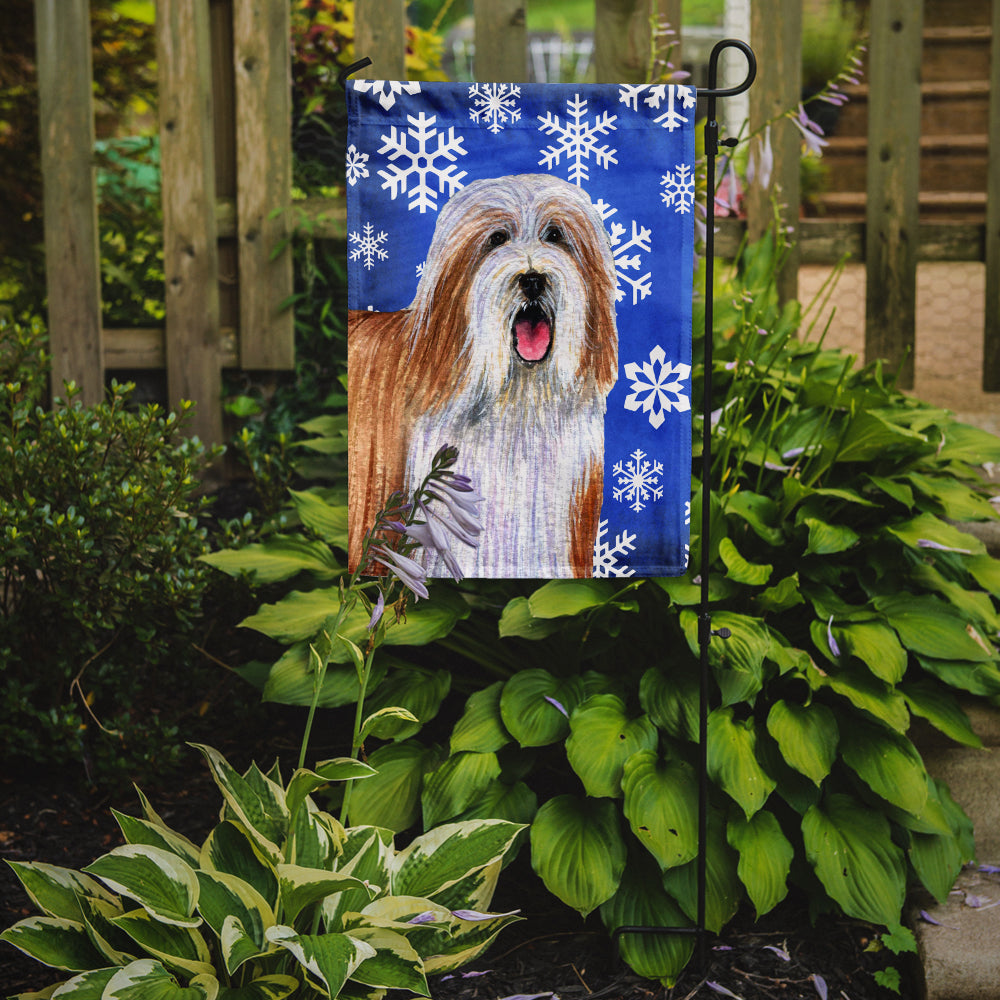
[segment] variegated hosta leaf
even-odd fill
[[[218,996],[217,1000],[284,1000],[292,995],[300,986],[300,980],[288,975],[273,974],[260,977],[247,984],[237,987],[223,987]]]
[[[142,844],[160,848],[176,855],[193,867],[197,866],[200,852],[198,847],[187,838],[164,826],[150,821],[129,816],[113,809],[111,810],[127,842],[131,844]]]
[[[361,879],[335,871],[326,871],[293,865],[279,864],[277,868],[279,879],[282,908],[285,919],[293,921],[305,907],[346,889],[360,889],[369,893],[369,899],[374,895],[374,890],[370,890]]]
[[[369,926],[360,926],[350,932],[352,938],[366,942],[375,949],[375,955],[363,961],[351,975],[352,980],[369,986],[390,989],[404,989],[422,996],[430,996],[421,957],[403,935],[389,929]]]
[[[273,908],[277,905],[278,893],[277,875],[273,866],[250,836],[243,825],[232,821],[224,821],[216,826],[201,848],[200,869],[207,871],[217,871],[232,875],[251,885]]]
[[[327,990],[330,996],[337,996],[347,980],[364,961],[375,956],[375,949],[367,943],[343,933],[333,933],[318,935],[298,935],[290,926],[276,925],[266,932],[269,941],[289,951],[312,980]]]
[[[783,833],[775,816],[766,810],[760,810],[750,820],[737,816],[728,823],[727,838],[730,845],[739,852],[738,874],[759,917],[768,912],[788,894],[787,879],[795,850]]]
[[[60,985],[53,991],[51,987],[42,993],[20,994],[10,1000],[28,1000],[32,998],[39,1000],[44,997],[51,997],[57,1000],[101,1000],[106,986],[118,971],[120,967],[116,966],[88,971],[73,977]]]
[[[80,898],[84,921],[93,944],[105,957],[105,964],[123,966],[141,956],[133,940],[121,931],[113,922],[115,918],[122,915],[124,911],[120,902],[110,903],[103,899],[88,896]]]
[[[841,907],[848,916],[884,925],[893,925],[899,922],[905,891],[905,866],[901,849],[892,842],[889,824],[883,814],[865,806],[847,794],[831,794],[820,804],[810,808],[803,819],[802,828],[806,855],[827,892]]]
[[[85,871],[98,877],[113,891],[136,901],[153,917],[164,923],[185,927],[196,927],[202,921],[195,913],[199,891],[198,880],[192,867],[172,852],[143,844],[126,844],[113,850],[86,867]]]
[[[486,788],[500,775],[501,769],[495,752],[461,752],[450,756],[434,771],[426,775],[421,799],[424,827],[429,828],[453,819],[481,797]]]
[[[626,861],[626,847],[621,835],[616,804],[608,800],[561,795],[550,799],[541,806],[532,825],[530,834],[532,865],[550,891],[585,916],[614,894],[619,885]]]
[[[396,894],[421,896],[431,898],[467,876],[500,860],[510,848],[522,826],[501,820],[483,820],[446,824],[419,836],[394,858],[391,879],[391,891]]]
[[[809,778],[818,786],[830,772],[835,758],[839,737],[839,731],[833,712],[826,706],[818,702],[802,705],[782,700],[776,700],[767,717],[767,728],[770,734],[778,743],[783,758],[792,767]]]
[[[196,976],[187,987],[180,986],[174,976],[158,962],[150,959],[141,959],[118,971],[109,981],[102,996],[102,1000],[216,1000],[219,994],[219,982],[210,974]]]
[[[34,916],[20,921],[0,933],[0,941],[7,942],[43,964],[56,968],[74,972],[97,968],[105,965],[105,960],[95,949],[83,924],[79,922],[57,917]]]
[[[592,695],[572,712],[570,723],[571,734],[566,742],[566,753],[570,765],[581,780],[588,796],[616,798],[621,796],[623,766],[628,758],[637,751],[655,749],[658,741],[658,731],[649,717],[644,715],[632,720],[627,716],[624,701],[613,694]]]
[[[179,969],[190,975],[209,974],[213,972],[210,952],[202,935],[194,929],[160,922],[152,917],[144,910],[138,909],[114,918],[111,922],[123,931],[148,953],[159,959],[168,967]]]
[[[345,837],[344,829],[334,817],[317,809],[311,799],[307,799],[303,807],[298,809],[294,816],[288,842],[285,846],[286,861],[309,868],[328,869],[334,868]]]
[[[714,709],[708,719],[707,765],[709,776],[739,804],[748,818],[761,808],[777,784],[760,766],[756,754],[756,735],[753,718],[738,722],[733,717],[733,707]]]
[[[337,868],[341,874],[353,876],[366,884],[367,888],[348,889],[323,899],[322,906],[324,925],[327,930],[343,930],[342,920],[344,913],[361,911],[371,901],[371,892],[385,892],[389,886],[392,849],[391,832],[372,827],[353,827],[348,830]]]
[[[117,900],[96,879],[75,870],[38,862],[8,861],[9,865],[32,901],[45,915],[79,921],[83,916],[79,900],[80,896],[89,896],[113,903]]]
[[[505,856],[486,866],[478,869],[434,895],[434,900],[452,911],[465,908],[483,911],[489,910],[498,882],[499,876],[507,856]],[[520,838],[523,829],[516,839]]]
[[[690,765],[676,760],[661,761],[654,751],[646,750],[635,754],[626,761],[623,774],[624,812],[636,837],[657,861],[662,870],[686,863],[696,856],[698,851],[697,782]]]
[[[353,758],[335,758],[317,764],[313,770],[303,768],[296,770],[289,782],[285,795],[285,801],[289,814],[294,815],[307,797],[320,788],[333,781],[351,780],[372,777],[378,772],[373,767]]]
[[[455,725],[451,736],[450,749],[452,754],[462,751],[495,752],[510,742],[511,738],[503,724],[500,708],[500,696],[504,685],[502,681],[498,681],[471,695],[466,702],[464,713]]]
[[[267,927],[274,925],[275,916],[270,905],[250,884],[226,873],[198,871],[200,894],[198,908],[207,923],[221,940],[227,920],[237,920],[242,938],[249,938],[256,954],[266,950],[264,934]],[[226,949],[227,970],[231,975],[248,956],[245,947],[240,943],[240,958],[235,964],[230,964],[233,948]],[[234,928],[228,933],[231,941],[240,937]]]
[[[512,923],[522,919],[516,911],[502,914],[478,914],[475,919],[465,919],[463,915],[470,911],[454,910],[450,933],[441,932],[437,943],[424,958],[424,969],[427,974],[439,974],[455,970],[478,958],[490,945],[502,929]]]

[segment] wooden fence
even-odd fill
[[[289,40],[289,0],[157,0],[157,17],[166,286],[165,329],[105,330],[101,326],[87,0],[36,0],[51,348],[54,386],[73,378],[87,402],[101,398],[107,369],[166,369],[169,401],[190,398],[198,403],[196,432],[206,441],[222,441],[221,369],[280,370],[293,366],[293,316],[281,306],[292,290],[291,254],[276,251],[290,236],[291,168]],[[797,232],[796,246],[781,278],[783,295],[794,296],[799,263],[835,262],[848,252],[867,268],[866,357],[883,357],[895,365],[909,353],[902,380],[912,385],[917,261],[985,261],[987,270],[983,377],[985,390],[1000,391],[1000,18],[1000,0],[993,0],[987,208],[985,223],[920,222],[918,211],[920,64],[923,0],[871,0],[866,221],[799,220],[797,211],[783,221]],[[799,103],[802,0],[752,0],[750,32],[760,71],[750,94],[750,128]],[[598,81],[641,82],[648,72],[651,16],[680,25],[682,0],[595,0],[594,62]],[[484,82],[525,80],[527,73],[525,0],[475,0],[475,78]],[[731,254],[746,228],[757,236],[772,219],[771,198],[798,207],[800,137],[790,122],[774,130],[775,169],[767,190],[750,189],[746,223],[725,219],[716,246],[721,255]],[[356,0],[356,52],[374,60],[369,74],[383,79],[404,78],[405,0]],[[315,237],[345,238],[343,203],[315,201],[299,206]]]

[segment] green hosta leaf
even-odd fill
[[[273,907],[277,904],[277,877],[272,864],[254,842],[243,825],[229,821],[223,821],[211,832],[202,847],[199,868],[211,872],[219,872],[232,875],[249,884]]]
[[[1000,462],[1000,442],[995,434],[968,424],[951,421],[947,426],[942,444],[936,458],[941,462],[958,461],[977,466],[985,462]]]
[[[199,911],[216,935],[226,944],[224,929],[228,919],[239,923],[237,938],[241,941],[249,938],[251,954],[237,954],[232,947],[224,948],[227,970],[232,975],[243,961],[260,953],[265,950],[264,930],[275,924],[275,918],[271,906],[251,885],[233,876],[217,872],[198,871],[198,877],[200,886]],[[235,932],[231,929],[227,936],[232,938]]]
[[[785,577],[775,585],[766,589],[754,598],[757,606],[762,612],[778,613],[804,603],[805,600],[800,591],[799,576],[797,572],[789,576]]]
[[[95,879],[74,870],[38,862],[7,861],[36,907],[48,916],[59,917],[78,922],[84,917],[78,897],[89,896],[113,903],[116,899]]]
[[[682,740],[697,741],[699,728],[699,680],[696,672],[683,663],[674,663],[669,673],[658,667],[651,667],[643,675],[640,682],[639,695],[640,705],[656,725],[673,737]]]
[[[309,642],[301,642],[291,645],[271,667],[263,684],[262,700],[281,704],[310,706],[315,696],[316,675],[311,664]],[[324,674],[316,707],[333,708],[356,702],[359,694],[359,682],[354,666],[341,666],[331,663]],[[385,676],[389,658],[383,655],[374,660],[368,687],[374,689]],[[333,656],[344,655],[345,644],[336,643]]]
[[[348,509],[346,505],[335,505],[328,503],[319,493],[312,491],[298,491],[289,489],[289,493],[294,507],[303,524],[320,537],[323,541],[345,550],[347,546],[348,516]]]
[[[533,640],[543,639],[561,630],[565,625],[557,619],[547,619],[535,618],[531,613],[527,597],[515,597],[508,602],[500,617],[498,634],[501,638],[518,637]]]
[[[511,738],[503,724],[500,709],[500,697],[503,686],[503,681],[498,681],[468,697],[463,715],[454,726],[450,743],[451,752],[472,751],[484,753],[495,752],[510,742]]]
[[[1000,560],[988,555],[982,555],[964,559],[964,566],[972,575],[978,584],[995,597],[1000,597]]]
[[[863,410],[855,416],[842,440],[836,458],[837,462],[848,462],[869,461],[879,457],[891,448],[925,444],[927,439],[920,434],[888,421],[870,410]]]
[[[845,551],[853,546],[858,540],[860,536],[854,530],[847,526],[830,524],[815,518],[808,517],[803,519],[808,529],[808,543],[804,554],[823,555],[830,555]]]
[[[939,476],[927,476],[917,473],[909,473],[906,478],[915,486],[920,493],[934,501],[940,506],[943,516],[952,521],[994,520],[996,513],[987,499],[954,478]]]
[[[35,916],[20,921],[0,933],[0,940],[7,942],[43,964],[59,969],[71,971],[81,971],[105,965],[105,960],[95,949],[83,924],[69,919],[53,917]]]
[[[903,482],[889,478],[870,475],[865,477],[868,481],[895,501],[908,509],[912,509],[914,502],[913,490]]]
[[[101,1000],[216,1000],[219,994],[219,982],[210,974],[198,975],[185,987],[180,986],[175,978],[156,960],[140,959],[117,971],[108,982]]]
[[[131,844],[143,844],[156,847],[171,852],[192,866],[198,865],[199,848],[184,836],[158,823],[129,816],[112,809],[113,814],[127,842]]]
[[[936,545],[974,555],[984,555],[986,550],[983,542],[971,535],[929,513],[922,513],[916,517],[901,523],[889,526],[885,529],[909,547],[916,549],[923,549],[922,542],[930,542]]]
[[[949,690],[930,680],[911,681],[901,685],[900,689],[911,712],[925,719],[950,738],[963,745],[976,748],[981,747],[983,742],[973,729],[969,718],[954,696]]]
[[[828,893],[849,916],[885,926],[899,923],[905,892],[905,867],[901,850],[892,842],[889,823],[882,814],[843,794],[832,794],[822,803],[810,808],[803,819],[802,828],[807,858]]]
[[[751,586],[762,586],[767,583],[773,570],[773,564],[754,564],[747,561],[739,552],[736,546],[727,536],[719,541],[719,554],[727,569],[727,576],[735,582]]]
[[[401,832],[414,824],[420,816],[420,797],[425,773],[437,765],[439,758],[437,752],[414,741],[406,741],[381,747],[369,756],[369,762],[377,772],[375,776],[360,783],[352,789],[350,804],[350,818],[352,825],[368,825],[386,828],[395,832]]]
[[[672,603],[682,607],[698,605],[701,599],[701,584],[693,582],[693,575],[690,571],[687,575],[679,577],[652,577],[651,582],[668,595]],[[726,600],[739,590],[738,584],[719,574],[713,574],[709,579],[709,600],[713,602]]]
[[[715,631],[725,628],[731,632],[729,638],[713,637],[709,645],[708,657],[723,695],[723,704],[728,705],[743,701],[751,701],[763,685],[763,665],[771,646],[770,634],[762,622],[749,616],[728,612],[717,612],[712,614],[712,627]],[[697,615],[690,611],[682,611],[680,620],[693,655],[700,656]]]
[[[403,935],[385,928],[360,926],[351,930],[351,935],[354,939],[363,941],[375,948],[375,955],[365,960],[351,975],[352,980],[369,986],[387,989],[403,989],[422,996],[430,996],[421,957]]]
[[[592,608],[602,606],[610,600],[619,588],[611,580],[585,579],[555,580],[550,581],[537,590],[528,598],[529,610],[534,618],[547,619],[579,614]]]
[[[452,675],[447,671],[410,667],[393,671],[382,684],[378,686],[367,700],[366,707],[372,712],[388,708],[403,708],[412,714],[414,721],[398,720],[385,720],[380,724],[378,738],[404,740],[416,734],[422,725],[435,717],[444,698],[450,689]]]
[[[203,937],[199,932],[191,928],[162,923],[149,915],[145,910],[138,909],[113,918],[112,923],[123,931],[147,952],[171,968],[181,970],[187,975],[209,975],[213,973],[210,953]]]
[[[838,669],[835,673],[823,674],[814,666],[807,671],[807,680],[814,689],[825,687],[848,700],[856,707],[868,712],[899,732],[905,732],[909,724],[909,714],[901,694],[871,675],[867,670],[844,667]]]
[[[477,820],[443,825],[420,835],[395,857],[392,878],[392,893],[434,898],[455,883],[480,870],[500,861],[513,843],[522,826],[499,820]]]
[[[1000,695],[1000,669],[991,662],[974,663],[969,661],[952,661],[935,659],[931,657],[918,656],[917,659],[923,670],[950,686],[976,695],[987,696]]]
[[[737,873],[737,855],[727,844],[725,823],[721,814],[711,811],[708,820],[706,854],[706,894],[705,927],[717,934],[735,913],[745,893]],[[698,859],[684,865],[670,869],[663,873],[662,880],[666,890],[679,904],[686,915],[692,920],[696,920],[698,907],[697,875]]]
[[[367,890],[362,881],[350,875],[346,875],[341,872],[327,871],[280,863],[277,867],[281,895],[282,911],[285,919],[294,921],[304,908],[329,896],[350,889],[358,889]]]
[[[927,775],[919,754],[907,737],[855,718],[851,721],[849,737],[841,742],[840,752],[845,762],[878,795],[907,812],[919,815],[927,799]]]
[[[748,818],[761,808],[776,784],[758,763],[756,753],[756,734],[754,720],[750,718],[741,722],[733,719],[733,708],[713,709],[708,718],[708,771],[710,778],[738,803]]]
[[[429,828],[456,817],[480,797],[486,788],[500,775],[501,769],[495,753],[462,752],[451,756],[436,770],[426,776],[421,800],[425,828]]]
[[[274,974],[260,977],[245,985],[238,987],[223,988],[219,994],[218,1000],[284,1000],[292,995],[300,984],[299,980],[287,975]]]
[[[231,576],[249,575],[255,584],[267,584],[289,579],[299,573],[306,572],[321,580],[329,580],[346,571],[338,563],[327,544],[295,536],[272,535],[263,543],[252,543],[238,549],[223,550],[206,554],[198,558]]]
[[[739,816],[730,821],[727,828],[727,838],[730,846],[739,852],[737,872],[755,908],[758,919],[785,898],[788,890],[787,880],[795,850],[783,833],[775,815],[762,809],[749,820]]]
[[[523,782],[519,781],[510,785],[501,780],[497,780],[490,783],[473,802],[470,807],[466,808],[456,819],[463,820],[496,818],[515,823],[527,825],[531,823],[537,811],[538,806],[536,794]]]
[[[688,863],[698,852],[697,782],[690,766],[678,760],[660,760],[653,750],[645,750],[634,754],[625,763],[622,784],[624,795],[624,813],[635,836],[656,860],[662,870]]]
[[[948,579],[933,566],[926,562],[914,567],[911,576],[913,583],[919,586],[913,589],[923,589],[935,592],[968,619],[978,624],[990,634],[996,635],[1000,630],[1000,615],[998,615],[991,595],[982,591],[969,589],[967,585],[960,584]]]
[[[600,914],[606,928],[612,933],[619,927],[649,926],[656,927],[689,927],[690,922],[678,905],[662,888],[655,866],[637,857],[630,858],[618,889],[612,897],[600,906]],[[620,955],[638,975],[657,980],[670,988],[691,957],[694,946],[694,935],[625,933],[619,939]]]
[[[839,736],[839,732],[834,714],[827,706],[814,702],[806,706],[778,699],[773,705],[767,718],[767,729],[778,744],[783,758],[792,767],[809,778],[818,786],[829,773],[835,760]]]
[[[289,951],[314,980],[327,990],[331,997],[337,996],[347,980],[365,960],[375,957],[376,950],[364,941],[342,933],[334,933],[319,935],[299,935],[289,926],[278,925],[267,930],[267,937],[270,942]]]
[[[505,727],[522,746],[544,746],[563,739],[569,731],[569,716],[584,697],[582,680],[577,677],[559,679],[543,669],[530,669],[518,672],[505,683],[500,700],[501,716]]]
[[[945,902],[966,859],[958,837],[950,832],[945,834],[912,832],[910,836],[909,859],[922,883],[940,904]],[[936,795],[932,785],[932,794]]]
[[[532,866],[551,893],[585,916],[612,896],[618,888],[625,867],[626,849],[622,838],[615,804],[605,799],[581,799],[566,794],[547,800],[538,811],[530,833]]]
[[[658,741],[658,731],[647,715],[631,720],[626,715],[624,702],[615,695],[593,695],[575,709],[570,720],[571,735],[566,742],[567,761],[581,780],[588,795],[596,797],[620,798],[623,766],[628,758],[638,750],[654,750]]]
[[[726,514],[738,517],[747,523],[758,536],[770,546],[777,547],[781,545],[784,539],[779,508],[772,498],[745,490],[741,490],[726,498]]]
[[[944,660],[968,660],[974,662],[982,662],[996,658],[995,651],[976,629],[963,616],[936,598],[929,596],[885,595],[874,598],[875,607],[885,615],[889,623],[897,632],[904,646],[921,655]]]
[[[471,962],[484,952],[503,928],[521,919],[516,912],[495,915],[485,919],[478,917],[474,920],[466,920],[455,917],[448,932],[439,932],[438,945],[425,957],[424,968],[426,973],[442,973],[454,970]],[[453,914],[461,914],[464,910],[456,908]]]
[[[135,845],[129,844],[114,849],[88,866],[85,871],[98,877],[113,891],[136,901],[154,918],[164,923],[184,927],[195,927],[202,921],[195,913],[199,892],[198,880],[191,866],[171,852],[144,844]]]
[[[833,631],[842,651],[851,654],[864,662],[873,675],[891,685],[897,684],[906,672],[907,654],[893,630],[877,622],[863,622],[834,626]]]

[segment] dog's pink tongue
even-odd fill
[[[526,361],[537,361],[543,358],[548,350],[551,337],[550,325],[545,319],[535,320],[526,319],[516,322],[515,327],[518,354]]]

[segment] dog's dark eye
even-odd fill
[[[564,241],[564,236],[562,231],[558,226],[553,224],[548,226],[543,234],[543,239],[545,242],[556,243],[560,243]]]
[[[490,234],[488,241],[489,248],[496,248],[508,242],[509,236],[507,232],[503,230],[497,230]]]

